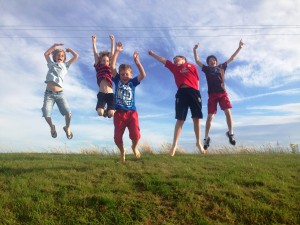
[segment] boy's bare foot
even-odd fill
[[[169,152],[169,155],[172,157],[175,155],[176,147],[172,147]]]
[[[196,146],[201,154],[206,154],[206,150],[203,148],[201,144],[196,144]]]
[[[132,149],[136,158],[138,159],[142,156],[141,155],[138,149],[137,148],[133,148],[132,146]]]

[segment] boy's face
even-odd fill
[[[132,71],[129,69],[124,69],[119,71],[120,78],[123,83],[127,83],[130,79],[131,77],[132,79]]]
[[[176,56],[173,58],[174,64],[179,65],[181,65],[185,63],[185,58],[184,58],[180,56]]]
[[[104,65],[109,66],[110,62],[110,60],[108,56],[103,56],[101,59],[100,63]]]
[[[214,57],[210,57],[208,61],[208,65],[209,67],[213,67],[217,66],[217,61]]]
[[[65,55],[63,51],[61,51],[55,55],[55,62],[58,63],[63,63],[65,60]]]

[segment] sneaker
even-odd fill
[[[228,132],[227,130],[226,135],[229,139],[230,144],[235,145],[236,143],[234,136],[234,134],[229,134],[229,130]]]
[[[206,151],[209,146],[210,142],[210,137],[207,137],[207,139],[204,139],[204,148]]]

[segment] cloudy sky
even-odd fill
[[[193,44],[200,43],[198,53],[203,63],[208,55],[215,54],[220,62],[226,61],[236,49],[241,38],[245,44],[238,56],[226,71],[226,87],[231,99],[234,128],[238,146],[253,146],[276,145],[287,146],[291,143],[300,143],[300,47],[299,43],[300,29],[300,0],[254,0],[250,1],[236,0],[212,1],[196,0],[177,1],[171,0],[126,0],[103,0],[99,1],[85,0],[53,0],[49,1],[15,0],[0,0],[1,15],[0,26],[0,78],[2,85],[0,89],[0,152],[29,151],[39,152],[60,151],[79,152],[83,149],[92,147],[108,149],[114,149],[112,119],[98,118],[95,108],[98,88],[96,82],[91,36],[96,33],[98,50],[110,50],[109,34],[114,34],[117,41],[123,41],[124,49],[117,62],[132,64],[136,76],[138,72],[133,62],[132,55],[135,50],[139,51],[147,76],[137,88],[136,102],[140,120],[141,142],[157,148],[163,144],[172,142],[175,121],[174,98],[177,89],[171,73],[161,64],[146,53],[150,49],[170,60],[177,54],[186,56],[189,61],[193,63]],[[64,120],[55,105],[53,118],[58,134],[56,139],[51,138],[49,128],[41,114],[47,69],[43,53],[55,42],[61,42],[79,53],[79,60],[71,66],[65,81],[65,92],[72,110],[72,119],[71,128],[75,138],[67,140],[63,130]],[[225,135],[227,128],[223,111],[219,110],[214,119],[211,132],[212,146],[230,146]],[[195,141],[192,122],[189,113],[179,140],[179,145],[193,152]],[[204,75],[198,66],[200,78],[200,91],[202,96],[204,118],[201,122],[202,140],[204,136],[205,121],[207,114],[207,84]],[[130,146],[127,131],[124,136],[125,145]]]

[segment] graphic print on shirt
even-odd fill
[[[130,82],[126,84],[121,83],[123,82],[118,82],[118,86],[116,96],[116,104],[128,107],[132,107],[133,105],[133,88],[134,88],[132,83]]]
[[[211,75],[216,76],[218,76],[220,73],[220,68],[218,67],[209,67],[209,71]]]

